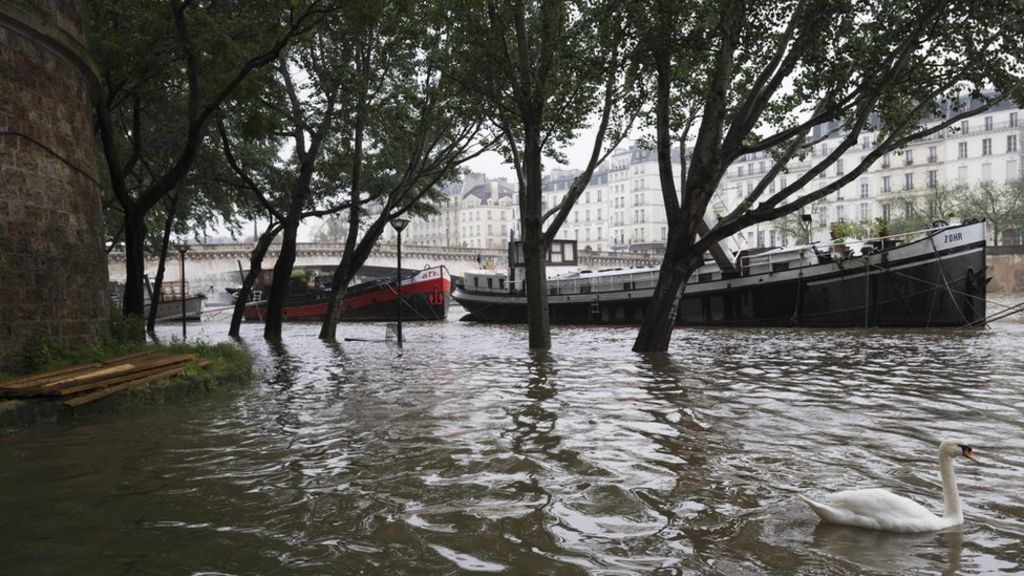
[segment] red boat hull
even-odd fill
[[[446,320],[451,288],[450,276],[445,266],[423,269],[413,276],[403,278],[401,282],[402,300],[402,321],[437,320]],[[340,321],[397,321],[397,292],[394,280],[382,280],[351,286],[341,304]],[[327,289],[292,295],[287,299],[282,315],[284,321],[310,321],[321,320],[326,314],[331,290]],[[267,301],[252,302],[245,307],[244,318],[249,321],[262,321],[266,314]]]

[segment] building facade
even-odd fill
[[[860,223],[867,226],[876,219],[888,221],[905,216],[911,210],[926,211],[937,219],[946,219],[956,216],[931,205],[938,189],[959,185],[973,186],[986,181],[1001,184],[1021,178],[1024,164],[1020,143],[1024,136],[1020,110],[1011,102],[1004,102],[994,108],[963,121],[949,129],[909,143],[905,148],[884,155],[857,178],[810,207],[806,212],[812,216],[812,240],[828,241],[830,226],[839,221]],[[732,209],[757,185],[772,166],[772,159],[765,153],[743,156],[731,165],[718,188],[723,201],[722,212]],[[766,187],[769,193],[796,181],[822,159],[838,147],[844,135],[837,130],[831,137],[825,131],[831,127],[821,126],[811,136],[816,140],[821,139],[806,158],[790,162]],[[806,190],[816,190],[833,182],[861,163],[876,144],[877,132],[867,132],[833,164],[806,185]],[[765,222],[742,232],[743,239],[751,246],[783,246],[792,241],[792,230],[775,222]]]
[[[1024,177],[1024,117],[1014,104],[1006,102],[947,130],[910,143],[877,159],[865,172],[806,210],[812,217],[809,233],[812,241],[828,241],[830,228],[836,222],[856,222],[868,227],[878,219],[890,221],[929,204],[931,196],[940,188],[962,184],[970,186],[986,181],[1000,184]],[[618,149],[598,168],[556,238],[577,240],[580,251],[661,252],[667,240],[668,227],[660,187],[656,152],[636,145]],[[429,245],[491,248],[504,246],[510,232],[519,236],[518,201],[514,187],[506,181],[488,181],[484,175],[472,174],[452,190],[439,215],[411,224],[406,233],[409,242]],[[765,151],[742,156],[730,165],[709,207],[709,218],[726,215],[761,184],[767,196],[799,180],[815,165],[838,148],[844,136],[837,126],[820,126],[811,135],[817,142],[807,157],[793,160],[768,183],[761,182],[773,167],[773,159]],[[866,132],[838,160],[804,185],[804,190],[813,191],[828,185],[858,167],[876,147],[877,132]],[[738,244],[752,247],[785,246],[796,241],[793,226],[780,222],[764,222],[737,233]],[[580,171],[555,169],[543,177],[543,208],[546,213],[560,204]],[[933,206],[936,219],[954,217]],[[678,183],[679,165],[675,164],[672,171]]]

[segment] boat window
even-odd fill
[[[488,278],[487,281],[487,287],[490,288],[488,289],[493,288],[493,278]]]

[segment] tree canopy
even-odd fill
[[[632,4],[632,22],[646,49],[642,56],[655,95],[652,113],[659,156],[661,186],[669,224],[668,246],[655,298],[633,347],[639,351],[663,351],[667,348],[685,280],[717,242],[749,226],[799,210],[852,182],[882,155],[988,109],[1005,97],[1021,97],[1022,58],[1020,41],[1024,24],[1003,7],[985,3],[966,4],[939,0],[888,0],[863,4],[832,0],[727,1],[720,3],[656,0]],[[757,185],[728,213],[711,226],[704,222],[705,212],[728,166],[744,155],[767,152],[774,163]],[[815,190],[809,184],[844,155],[868,132],[874,133],[875,146],[843,174]],[[677,187],[667,150],[676,141],[693,142]],[[777,190],[772,183],[794,160],[810,160],[810,166]],[[816,145],[838,136],[836,147],[811,155]]]

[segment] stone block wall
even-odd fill
[[[3,0],[0,4],[0,372],[19,372],[26,342],[33,339],[75,348],[87,346],[108,329],[107,273],[91,103],[96,91],[96,77],[85,49],[85,6],[76,0]]]
[[[1015,294],[1024,293],[1024,248],[1019,251],[1013,251],[1007,250],[1003,253],[997,254],[990,253],[987,257],[988,275],[991,279],[988,288],[988,293],[1011,293]],[[990,252],[994,251],[990,247]]]

